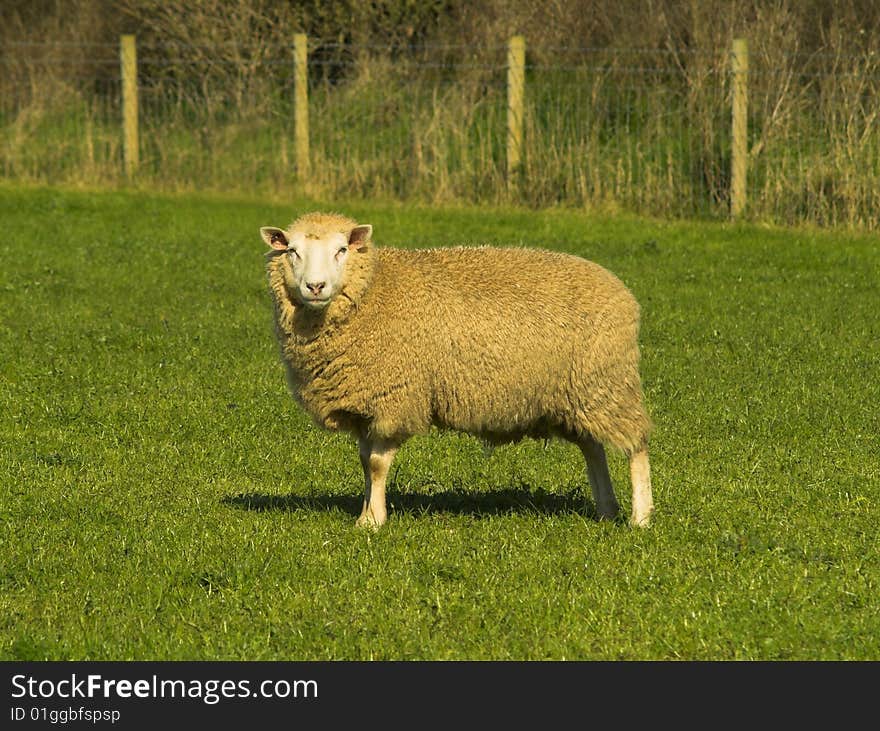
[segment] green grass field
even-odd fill
[[[281,225],[318,202],[298,200],[287,206],[224,199],[27,189],[0,186],[0,548],[0,659],[269,659],[880,659],[880,409],[880,247],[876,238],[845,233],[589,216],[575,212],[412,207],[400,204],[331,204],[373,226],[380,245],[419,247],[467,243],[523,243],[578,253],[615,271],[643,303],[643,379],[656,430],[651,446],[657,519],[649,530],[596,522],[580,453],[569,444],[526,441],[488,453],[470,436],[438,433],[406,443],[392,470],[389,524],[377,535],[353,529],[363,485],[355,446],[347,438],[318,431],[288,396],[276,351],[258,225]],[[629,507],[626,463],[621,455],[609,455],[624,513]]]

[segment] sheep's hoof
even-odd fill
[[[648,512],[641,515],[633,515],[630,520],[630,525],[637,528],[646,528],[650,526],[651,522],[652,512]]]
[[[597,519],[600,521],[613,521],[617,518],[619,509],[617,504],[610,505],[597,507]]]
[[[356,520],[355,527],[361,529],[370,530],[374,532],[378,531],[384,523],[386,521],[378,521],[372,514],[364,513]]]

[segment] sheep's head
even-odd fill
[[[296,221],[286,230],[273,227],[261,227],[260,232],[265,243],[275,251],[286,257],[289,264],[289,283],[292,293],[306,308],[323,311],[343,288],[346,280],[346,270],[351,256],[364,251],[370,242],[373,226],[356,224],[353,220],[327,214],[307,214]]]

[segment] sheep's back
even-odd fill
[[[458,248],[415,251],[380,249],[377,269],[364,304],[379,315],[407,328],[412,337],[436,338],[453,346],[463,346],[462,358],[484,356],[496,344],[498,353],[509,359],[516,353],[535,357],[546,352],[557,352],[573,336],[594,338],[610,326],[609,313],[618,319],[638,319],[638,305],[622,281],[599,265],[572,255],[540,250],[490,247]]]

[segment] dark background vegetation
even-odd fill
[[[384,44],[405,55],[421,44],[469,45],[475,57],[512,34],[525,33],[534,58],[561,47],[620,47],[669,50],[675,53],[727,47],[734,35],[748,35],[751,29],[771,30],[780,52],[807,54],[818,52],[850,54],[866,49],[877,50],[880,21],[880,5],[872,0],[643,0],[583,0],[534,2],[530,0],[378,0],[366,3],[355,0],[284,2],[257,0],[6,0],[0,8],[0,41],[38,41],[50,37],[68,41],[114,44],[120,32],[202,45],[221,42],[251,48],[255,41],[287,39],[292,32],[303,32],[325,41],[358,45]]]
[[[84,0],[64,2],[10,0],[0,10],[0,176],[13,180],[98,185],[124,183],[119,111],[119,34],[137,35],[141,120],[139,183],[154,188],[235,190],[289,197],[294,192],[334,198],[378,197],[427,202],[516,203],[537,207],[564,205],[683,217],[728,215],[730,191],[731,42],[741,36],[749,42],[749,218],[762,221],[878,228],[880,214],[880,4],[867,0],[652,0],[573,2],[480,1],[270,2],[263,0]],[[513,33],[526,36],[527,64],[523,164],[513,189],[506,166],[506,43]],[[308,34],[312,166],[307,178],[294,169],[291,141],[293,67],[292,36],[299,31]]]

